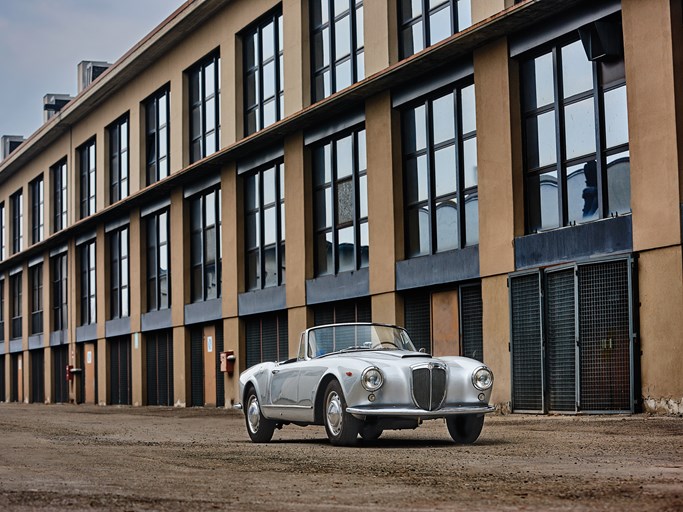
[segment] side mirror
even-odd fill
[[[419,351],[421,353],[426,353],[426,349],[424,348],[420,348]]]

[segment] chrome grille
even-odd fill
[[[447,383],[446,366],[441,364],[429,363],[412,367],[412,381],[413,398],[416,406],[422,409],[432,411],[440,408],[445,398]]]

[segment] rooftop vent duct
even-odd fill
[[[43,109],[44,110],[43,121],[46,122],[48,121],[57,113],[68,103],[73,99],[71,96],[64,94],[46,94],[43,99],[44,106]]]
[[[11,135],[5,135],[0,138],[0,150],[1,154],[0,156],[0,160],[3,160],[8,157],[11,152],[13,151],[25,140],[23,136]]]
[[[85,61],[81,61],[78,65],[77,72],[78,70],[78,94],[86,88],[98,77],[113,64],[107,62]]]

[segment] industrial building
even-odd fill
[[[683,5],[677,0],[189,0],[115,63],[85,62],[78,67],[80,90],[75,97],[47,95],[45,124],[26,139],[4,138],[0,175],[0,401],[227,407],[238,401],[238,372],[258,362],[295,356],[300,331],[321,323],[369,320],[404,325],[417,345],[437,355],[462,354],[485,361],[496,373],[493,400],[504,411],[544,413],[683,412],[683,271],[682,236],[683,168]],[[221,372],[220,353],[235,355],[235,372]]]

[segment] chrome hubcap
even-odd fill
[[[326,418],[328,427],[330,431],[334,436],[338,436],[342,430],[343,413],[341,400],[339,396],[336,392],[332,392],[329,396],[326,411]]]
[[[247,410],[247,417],[249,428],[252,433],[258,432],[260,420],[260,409],[257,397],[252,395],[249,400]]]

